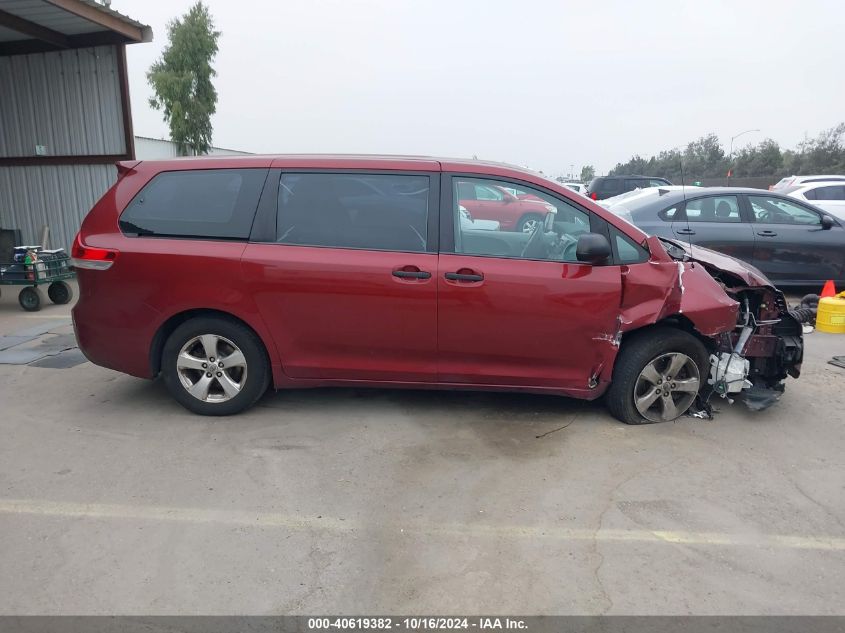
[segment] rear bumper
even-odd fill
[[[143,314],[125,315],[112,307],[108,310],[98,310],[95,303],[80,298],[72,313],[73,326],[78,346],[87,359],[97,365],[142,378],[153,378],[150,363],[150,347],[152,336],[149,332],[151,325],[155,323],[156,312],[150,308],[140,310]]]

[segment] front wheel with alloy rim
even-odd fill
[[[264,347],[253,331],[237,321],[216,317],[198,317],[185,322],[176,328],[166,341],[162,355],[162,376],[172,396],[181,404],[192,412],[204,415],[229,415],[237,413],[253,405],[267,389],[270,377],[269,365]]]
[[[540,215],[531,213],[521,218],[517,226],[518,231],[529,234],[533,233],[543,221],[543,219]]]
[[[708,354],[703,344],[692,335],[684,331],[667,327],[656,327],[639,333],[635,333],[625,340],[616,360],[611,384],[605,397],[607,406],[614,417],[628,424],[645,424],[674,420],[684,414],[693,403],[708,374]]]

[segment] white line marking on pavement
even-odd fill
[[[291,516],[279,513],[173,507],[61,502],[34,500],[0,499],[0,514],[35,515],[52,517],[118,520],[167,521],[203,524],[236,525],[250,527],[272,527],[296,531],[325,531],[343,533],[393,530],[411,535],[436,535],[462,537],[520,538],[583,541],[626,542],[713,546],[731,546],[831,551],[845,551],[845,537],[756,534],[738,535],[725,533],[666,530],[635,530],[571,528],[527,526],[495,526],[480,524],[440,524],[402,523],[371,525],[327,516],[317,517]]]

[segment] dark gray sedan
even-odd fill
[[[683,191],[651,188],[616,202],[609,200],[611,210],[650,234],[700,245],[735,257],[756,266],[778,286],[817,286],[832,278],[838,284],[845,284],[845,228],[840,221],[819,209],[790,197],[763,190],[731,187],[698,188],[688,187]]]

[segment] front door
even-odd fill
[[[619,266],[593,266],[577,262],[574,248],[579,234],[590,231],[590,213],[545,191],[517,182],[471,178],[455,175],[444,178],[452,194],[451,213],[443,212],[441,222],[449,223],[454,246],[441,253],[437,274],[438,292],[438,380],[446,383],[541,387],[588,391],[592,380],[607,361],[609,342],[616,330],[621,294],[621,278]],[[518,188],[538,197],[556,209],[555,232],[546,234],[538,224],[537,233],[479,230],[461,224],[457,199],[461,189],[473,185]]]
[[[282,173],[278,183],[276,242],[248,244],[241,263],[246,291],[254,298],[261,316],[271,329],[286,376],[309,379],[432,382],[436,380],[437,255],[429,238],[437,224],[428,225],[429,214],[436,214],[439,178],[426,174],[347,172]]]
[[[786,281],[792,283],[815,285],[820,284],[829,279],[840,280],[844,278],[843,271],[845,267],[845,230],[839,224],[829,229],[823,229],[820,211],[790,199],[763,194],[746,196],[754,219],[755,241],[753,264],[771,279],[775,284]]]

